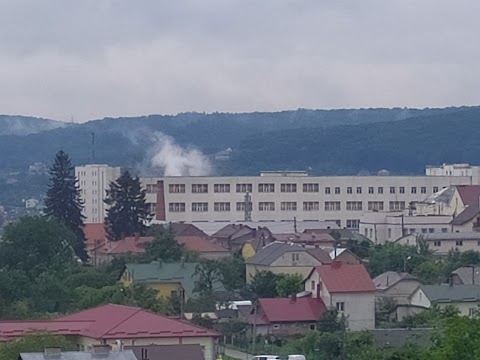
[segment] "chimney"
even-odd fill
[[[45,358],[60,358],[61,356],[61,348],[59,347],[45,347],[44,350],[44,354]]]
[[[291,297],[290,303],[296,303],[297,297],[297,295],[296,294],[292,294]]]
[[[93,345],[93,349],[92,353],[95,354],[107,354],[109,353],[111,349],[110,345],[106,344],[96,344],[98,345]]]

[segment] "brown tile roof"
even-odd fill
[[[464,205],[475,205],[478,209],[480,198],[480,185],[457,185],[457,190],[461,198]]]
[[[83,229],[86,241],[86,245],[87,249],[93,249],[106,242],[106,233],[105,229],[104,224],[92,223],[85,224]]]
[[[176,241],[181,244],[184,245],[187,250],[196,252],[201,253],[210,252],[223,253],[229,253],[229,251],[225,248],[219,244],[213,242],[206,237],[196,236],[177,236]]]

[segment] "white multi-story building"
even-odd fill
[[[255,221],[292,221],[295,217],[297,221],[334,221],[342,227],[358,230],[361,217],[366,211],[401,211],[408,208],[410,203],[424,200],[428,196],[449,185],[472,185],[472,176],[442,175],[428,176],[309,176],[303,172],[266,172],[256,176],[228,177],[193,177],[187,176],[140,179],[147,190],[147,200],[156,211],[156,219],[160,221],[173,222],[236,222],[248,220]]]
[[[473,166],[467,163],[445,164],[445,163],[439,166],[434,166],[430,165],[426,166],[426,172],[425,172],[427,176],[468,176],[472,178],[472,184],[480,184],[480,166]]]
[[[95,164],[88,164],[90,165],[79,166],[75,167],[75,175],[77,179],[82,199],[84,203],[84,207],[82,212],[85,217],[85,223],[103,223],[106,215],[107,206],[103,201],[109,188],[110,183],[118,179],[121,173],[120,167],[111,167],[107,165]]]

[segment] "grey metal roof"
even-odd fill
[[[43,352],[20,353],[20,358],[23,360],[95,360],[99,359],[106,360],[138,360],[134,354],[131,350],[125,350],[123,351],[113,351],[101,353],[83,352],[75,351],[71,351],[63,352],[56,354],[46,354]]]
[[[428,204],[442,203],[449,204],[456,190],[456,186],[451,185],[431,195],[422,201],[420,202],[423,203],[430,203]]]
[[[407,273],[396,272],[392,271],[388,271],[379,275],[372,280],[375,286],[379,290],[385,290],[389,288],[397,283],[402,280],[418,280],[414,276]]]
[[[425,294],[427,296],[431,303],[447,303],[470,302],[475,302],[480,301],[480,285],[456,285],[443,284],[439,285],[421,285],[420,288]]]
[[[472,279],[474,282],[474,284],[480,285],[480,267],[478,266],[474,266],[470,267],[461,267],[453,271],[452,271],[451,275],[458,275],[458,276],[464,285],[468,285],[472,284]]]
[[[468,206],[458,215],[450,222],[450,224],[455,225],[461,225],[469,221],[475,217],[480,211],[478,205],[471,205],[469,206]]]
[[[421,234],[425,240],[433,241],[436,240],[480,240],[480,232],[455,232],[451,233],[437,233]]]
[[[285,253],[289,251],[306,251],[302,246],[290,243],[274,242],[269,244],[263,248],[258,251],[255,255],[245,261],[248,264],[259,265],[263,265],[268,266]]]

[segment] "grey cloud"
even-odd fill
[[[475,104],[480,87],[480,51],[475,41],[480,28],[477,18],[480,8],[478,1],[471,0],[454,3],[449,0],[340,1],[302,0],[192,0],[188,1],[130,0],[0,0],[0,113],[15,113],[67,120],[73,115],[78,122],[101,117],[189,111],[257,111],[304,107],[315,108],[394,106],[441,106]]]

